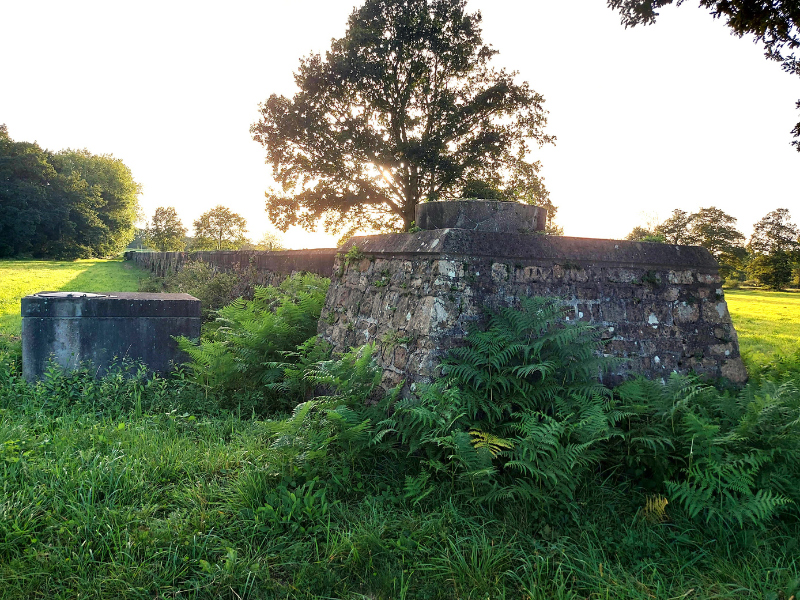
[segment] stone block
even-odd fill
[[[390,271],[393,291],[401,273],[409,284],[396,308],[385,291],[380,303],[370,305],[369,316],[383,334],[390,326],[415,337],[402,368],[402,357],[381,354],[384,370],[401,370],[409,383],[432,380],[438,360],[452,347],[459,344],[472,324],[481,322],[487,310],[517,305],[527,296],[557,297],[570,310],[564,316],[602,326],[603,353],[628,359],[605,379],[612,384],[634,373],[661,378],[674,370],[685,374],[694,369],[711,377],[720,377],[723,366],[738,358],[738,344],[723,302],[704,300],[698,296],[713,281],[713,277],[696,281],[696,274],[714,275],[717,267],[712,255],[703,248],[629,242],[447,229],[409,234],[393,234],[353,238],[341,251],[345,252],[354,245]],[[348,327],[343,320],[319,328],[324,339],[345,339],[332,330]],[[334,291],[333,285],[325,303],[354,303],[359,296],[347,297]],[[735,381],[743,381],[745,376],[735,366],[725,367]],[[340,286],[355,287],[355,282],[342,279]],[[347,350],[341,341],[334,344],[336,350]]]
[[[427,202],[418,204],[416,208],[415,221],[417,226],[424,230],[462,229],[474,231],[528,233],[544,230],[547,218],[547,210],[543,208],[521,203],[484,200],[474,200],[472,201],[449,201]]]
[[[673,312],[673,317],[676,322],[681,324],[692,323],[698,320],[700,315],[700,310],[698,304],[689,304],[685,302],[681,302],[674,307]]]
[[[105,294],[78,292],[42,292],[22,298],[22,324],[23,374],[28,381],[34,381],[42,376],[50,359],[66,370],[72,370],[83,364],[89,364],[100,373],[105,372],[114,360],[127,359],[143,362],[153,372],[166,373],[186,358],[179,351],[173,336],[199,337],[201,321],[200,301],[187,294],[161,294],[113,292]]]

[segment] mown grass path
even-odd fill
[[[795,352],[800,346],[800,291],[775,292],[758,290],[725,290],[725,296],[733,322],[738,334],[742,353],[751,364],[766,364],[775,353],[787,356]]]
[[[147,275],[131,263],[115,260],[90,259],[73,261],[15,260],[0,260],[0,336],[19,336],[21,326],[20,299],[26,295],[42,291],[87,291],[98,292],[121,291],[137,291],[139,281]]]

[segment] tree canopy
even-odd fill
[[[141,188],[134,180],[129,168],[111,155],[93,155],[87,150],[65,150],[55,153],[43,149],[34,143],[12,141],[6,127],[0,128],[0,257],[29,253],[35,256],[68,259],[112,255],[121,251],[134,236],[134,225],[138,215],[138,197]]]
[[[800,57],[797,52],[800,47],[800,2],[795,0],[699,0],[699,5],[709,10],[714,18],[725,18],[727,25],[738,38],[748,34],[755,36],[755,42],[764,44],[765,55],[768,59],[781,62],[783,70],[800,77]],[[658,9],[671,4],[681,5],[684,0],[607,0],[608,6],[619,11],[622,17],[622,22],[626,27],[641,24],[652,24],[658,16]],[[791,143],[800,153],[800,122],[791,131],[796,139]],[[795,105],[800,109],[800,99]]]
[[[247,231],[247,223],[243,217],[224,206],[220,205],[204,213],[193,223],[194,229],[194,237],[193,248],[200,250],[208,250],[237,249],[248,241],[245,235]]]
[[[792,221],[788,209],[780,208],[771,212],[754,224],[754,230],[749,243],[750,250],[755,253],[768,254],[778,251],[795,251],[798,247],[798,238],[800,231]]]
[[[174,207],[158,207],[155,211],[152,219],[146,231],[146,240],[148,245],[155,248],[160,251],[180,251],[184,249],[186,245],[185,237],[188,230],[183,225]]]
[[[748,267],[749,272],[762,284],[774,289],[781,289],[791,282],[793,270],[800,267],[800,229],[792,222],[788,209],[780,208],[770,212],[754,224],[754,230],[747,248],[753,255]]]
[[[272,94],[260,107],[261,119],[251,126],[252,138],[263,145],[276,182],[281,188],[267,191],[267,213],[282,231],[295,224],[311,229],[321,217],[327,231],[409,228],[418,202],[456,196],[469,180],[498,180],[520,199],[533,203],[545,202],[548,195],[539,176],[540,164],[528,158],[531,146],[554,142],[554,137],[545,134],[546,116],[542,97],[525,82],[516,82],[517,73],[491,68],[490,61],[496,51],[482,41],[480,12],[466,13],[466,0],[369,0],[351,14],[345,36],[334,41],[325,56],[314,54],[302,60],[294,78],[299,90],[292,98]]]

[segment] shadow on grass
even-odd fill
[[[8,287],[0,285],[0,293],[5,294],[6,298],[0,298],[0,344],[12,343],[19,338],[21,327],[20,301],[23,296],[44,291],[72,291],[105,293],[137,291],[141,280],[149,275],[138,268],[132,263],[119,260],[93,260],[69,262],[65,261],[47,261],[31,260],[29,261],[0,261],[0,270],[10,283]]]
[[[58,291],[96,292],[100,293],[115,292],[133,292],[138,290],[140,280],[149,275],[136,267],[133,263],[115,260],[95,263],[83,271],[79,272],[74,278],[59,287]]]

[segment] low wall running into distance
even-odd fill
[[[569,308],[566,319],[586,321],[600,329],[607,354],[626,359],[621,367],[604,378],[611,385],[634,373],[661,380],[673,372],[699,374],[743,383],[748,378],[739,354],[738,340],[728,311],[715,258],[704,248],[639,242],[547,236],[542,234],[445,229],[406,234],[388,234],[352,238],[337,255],[337,249],[300,250],[279,252],[235,251],[184,253],[126,252],[126,258],[158,276],[179,270],[190,260],[203,260],[217,270],[235,272],[256,285],[276,284],[294,271],[308,271],[332,278],[318,332],[340,352],[368,343],[376,343],[385,386],[434,380],[441,356],[463,340],[471,325],[483,319],[484,309],[519,305],[520,299],[529,296],[557,297]],[[344,255],[356,246],[359,252]]]
[[[331,277],[337,248],[332,249],[319,249],[276,251],[213,251],[191,252],[149,252],[129,251],[124,254],[125,260],[131,260],[139,267],[159,277],[182,270],[186,263],[192,261],[203,261],[218,271],[238,273],[247,278],[250,285],[277,285],[293,272],[310,272],[326,277]]]

